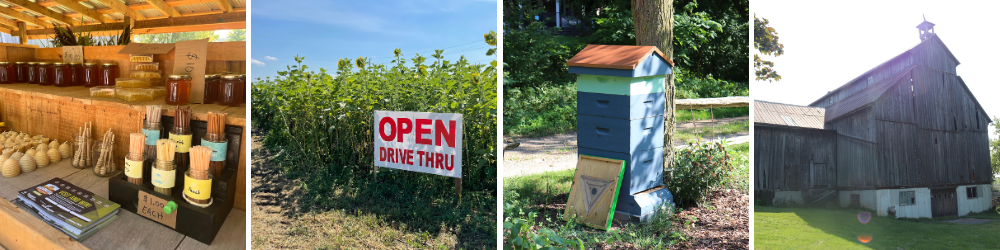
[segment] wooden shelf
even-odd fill
[[[61,232],[12,204],[19,191],[57,177],[103,197],[108,197],[108,184],[109,178],[97,177],[91,169],[77,169],[70,166],[70,161],[64,160],[58,163],[10,178],[0,178],[0,222],[0,227],[5,233],[0,235],[0,248],[18,249],[22,248],[41,249],[63,248],[72,249],[135,249],[139,248],[154,249],[246,249],[246,211],[235,209],[229,215],[212,245],[207,245],[185,236],[142,216],[123,210],[119,211],[117,219],[91,237],[80,243],[73,240]]]
[[[164,105],[163,116],[173,116],[173,106],[166,106],[162,97],[152,101],[138,102],[126,102],[116,98],[102,97],[90,97],[88,87],[58,87],[19,83],[20,84],[0,84],[0,121],[5,122],[6,129],[52,138],[61,142],[71,140],[74,133],[87,122],[93,122],[93,134],[98,137],[110,129],[120,139],[115,142],[115,156],[120,167],[124,165],[125,150],[128,146],[127,134],[140,132],[145,113],[145,105]],[[191,104],[192,112],[192,120],[206,121],[208,111],[227,112],[227,125],[243,127],[243,145],[249,145],[248,134],[249,129],[246,125],[246,105],[231,107],[214,104]],[[245,209],[246,185],[246,146],[240,148],[240,161],[238,166],[235,208]]]

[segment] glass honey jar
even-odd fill
[[[167,104],[172,105],[184,105],[188,103],[190,95],[190,91],[192,80],[191,76],[185,75],[169,75],[166,84],[166,95],[165,100]]]
[[[72,72],[68,65],[64,63],[54,63],[52,67],[53,71],[52,76],[53,74],[53,85],[57,87],[67,87],[72,86],[71,79],[72,81]]]
[[[236,106],[240,105],[239,95],[240,87],[240,81],[238,75],[223,75],[220,84],[220,88],[219,95],[217,100],[220,105],[232,106]]]
[[[29,84],[37,84],[39,83],[38,70],[38,63],[36,62],[29,62],[27,67],[28,77],[27,79]]]
[[[219,95],[219,85],[221,80],[220,75],[217,74],[205,75],[205,87],[203,104],[211,104],[215,103]]]
[[[47,62],[38,62],[38,84],[42,86],[50,86],[54,84],[54,69],[52,64]]]
[[[15,63],[16,67],[16,78],[15,82],[18,83],[28,83],[27,64],[26,62],[17,62]]]
[[[12,84],[16,80],[16,76],[11,74],[12,73],[16,74],[16,67],[12,64],[8,62],[0,62],[0,76],[0,84]]]
[[[119,76],[119,68],[117,64],[113,62],[106,62],[108,63],[103,63],[100,69],[99,73],[100,77],[99,82],[99,86],[116,86],[116,81]]]
[[[93,87],[98,86],[101,81],[99,72],[99,68],[98,64],[94,63],[84,63],[82,69],[83,70],[82,81],[83,86],[88,87]]]
[[[70,63],[68,64],[69,72],[69,78],[70,86],[82,86],[82,76],[83,72],[82,69],[82,65],[79,63]]]

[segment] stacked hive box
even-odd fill
[[[648,220],[654,211],[666,202],[672,202],[672,196],[662,184],[663,166],[663,137],[665,107],[664,82],[666,75],[671,74],[673,63],[653,46],[629,46],[589,45],[568,61],[569,72],[579,74],[577,80],[578,98],[578,110],[577,121],[579,154],[625,160],[626,166],[614,217],[619,221],[642,222]]]

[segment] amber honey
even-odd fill
[[[99,72],[99,68],[98,64],[94,63],[84,63],[82,69],[83,73],[82,78],[82,82],[83,86],[88,87],[93,87],[98,86],[101,80]]]
[[[38,84],[42,86],[49,86],[54,85],[54,69],[52,63],[42,62],[38,62]]]
[[[188,103],[190,95],[190,91],[192,79],[189,75],[169,75],[166,84],[166,95],[165,100],[167,104],[172,105],[184,105]]]
[[[103,63],[100,69],[99,74],[100,75],[99,84],[101,86],[115,86],[117,77],[119,76],[119,69],[118,65],[112,62],[107,63]]]
[[[67,87],[72,86],[72,71],[67,64],[63,63],[54,63],[52,67],[53,71],[53,85],[60,87]]]
[[[0,84],[9,84],[14,83],[16,76],[11,74],[12,73],[16,74],[16,67],[12,64],[8,62],[0,62],[0,76]]]

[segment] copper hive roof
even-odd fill
[[[818,129],[824,129],[824,125],[825,109],[816,107],[802,106],[778,103],[764,101],[754,100],[754,123],[769,124],[784,126]]]
[[[613,45],[587,45],[584,49],[567,61],[567,66],[598,68],[625,69],[632,70],[640,63],[651,53],[655,53],[666,60],[672,67],[675,64],[669,59],[665,57],[663,53],[653,46],[635,46]]]

